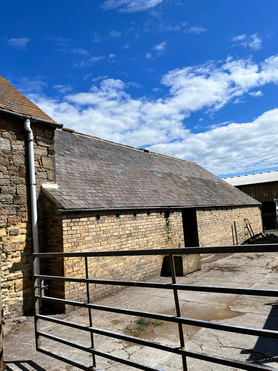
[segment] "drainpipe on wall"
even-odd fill
[[[39,247],[38,224],[37,206],[36,189],[35,171],[34,152],[34,148],[33,143],[34,139],[32,130],[31,129],[31,124],[30,119],[26,119],[24,123],[24,127],[27,133],[28,143],[28,148],[29,170],[30,187],[31,205],[31,214],[32,226],[33,248],[33,253],[39,253]],[[35,257],[33,265],[34,275],[40,274],[40,265],[39,258]],[[39,285],[39,278],[35,282],[35,294],[40,294]]]

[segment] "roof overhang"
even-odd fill
[[[50,126],[56,128],[62,128],[64,124],[60,124],[54,121],[51,121],[35,117],[28,115],[22,114],[12,111],[1,108],[0,109],[0,113],[4,113],[5,114],[14,116],[23,120],[30,119],[30,121],[33,123],[37,123],[46,126]]]

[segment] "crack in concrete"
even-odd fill
[[[247,349],[242,347],[232,346],[228,346],[223,343],[219,338],[219,336],[212,334],[217,340],[219,343],[221,347],[229,349],[237,349],[246,352],[246,353],[250,352],[250,353],[255,360],[256,361],[261,361],[259,362],[266,361],[275,361],[275,357],[267,356],[269,355],[265,354],[262,352],[255,351],[251,349]]]

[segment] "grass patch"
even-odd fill
[[[139,334],[143,332],[150,326],[153,328],[159,326],[163,324],[163,322],[159,321],[150,321],[143,317],[139,317],[136,321],[136,327],[130,330],[130,334],[133,336],[139,336]]]

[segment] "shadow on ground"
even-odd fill
[[[278,360],[278,338],[273,338],[259,337],[259,338],[253,349],[246,350],[241,353],[247,354],[250,353],[250,356],[248,360],[250,362],[258,363],[262,364],[266,364],[270,362],[274,362]],[[266,330],[278,331],[278,302],[274,303],[267,304],[265,305],[271,305],[272,308],[267,319],[263,328]]]
[[[38,371],[47,371],[47,370],[41,367],[34,362],[30,360],[24,360],[20,361],[6,362],[6,369],[7,371],[11,371],[15,369],[8,366],[16,366],[19,370],[26,371],[30,371],[30,369]]]

